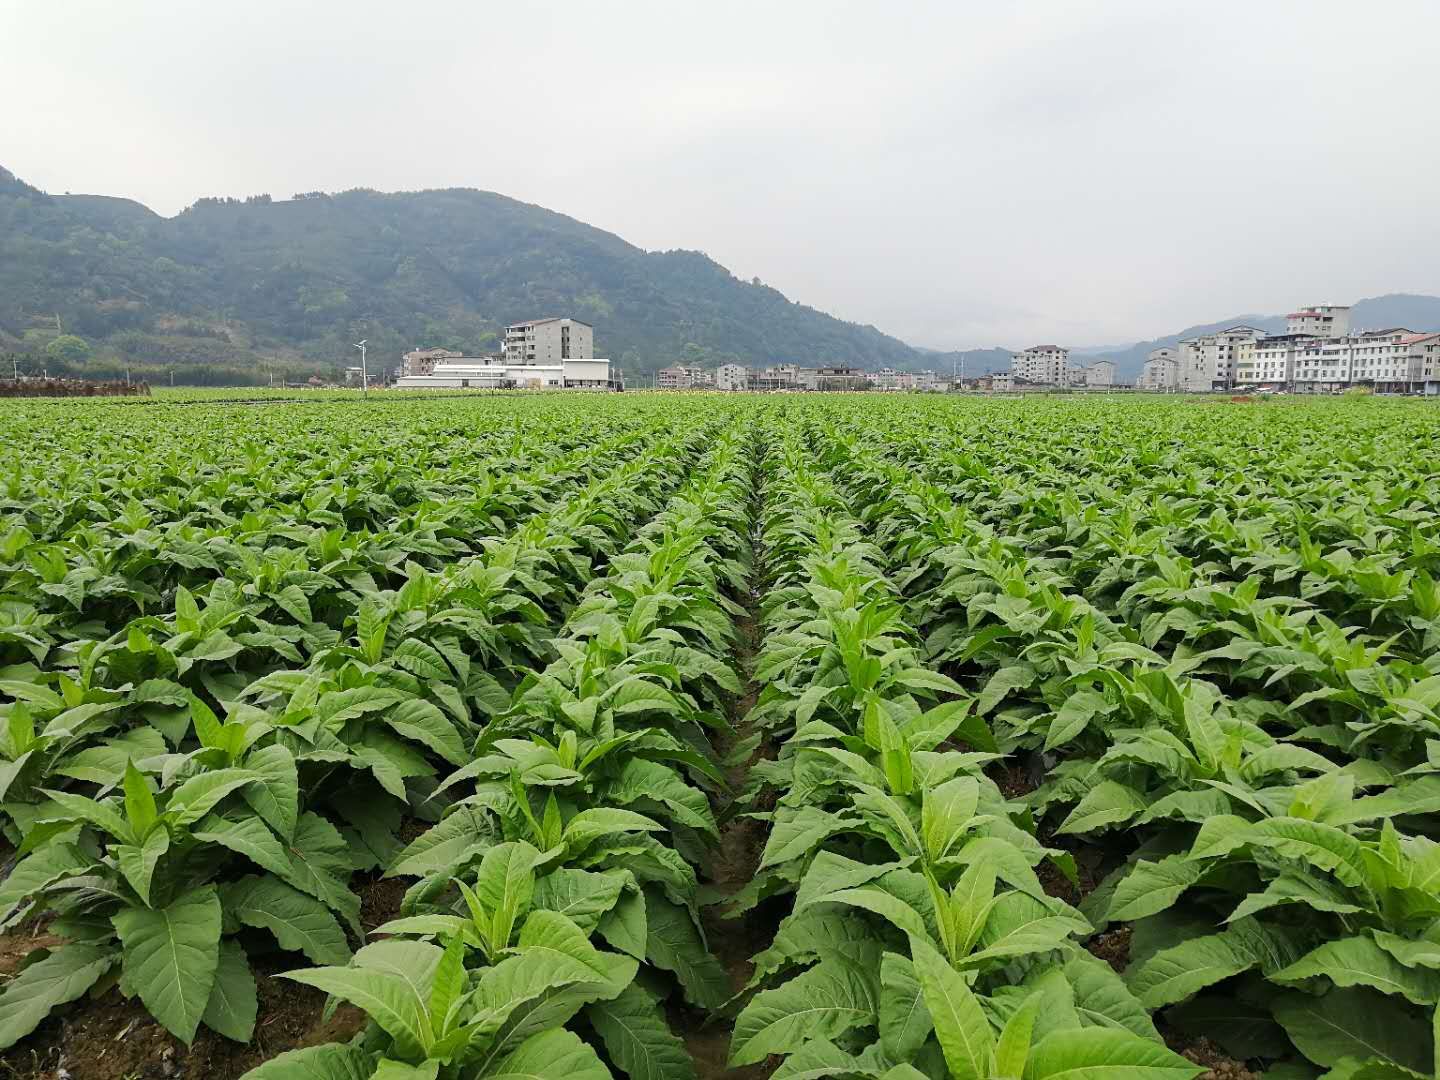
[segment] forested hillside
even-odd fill
[[[698,251],[646,252],[609,233],[543,208],[482,191],[458,189],[388,194],[364,190],[273,199],[203,199],[171,219],[133,201],[99,196],[45,194],[0,168],[0,349],[42,356],[51,367],[101,372],[129,362],[155,380],[176,367],[181,381],[265,381],[269,372],[329,374],[355,358],[351,343],[365,336],[373,359],[392,367],[404,350],[417,345],[492,350],[505,323],[532,317],[569,313],[596,326],[596,349],[635,373],[677,361],[928,366],[927,355],[871,327],[848,323],[797,303],[757,281],[744,282]]]

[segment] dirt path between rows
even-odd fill
[[[752,763],[772,755],[775,749],[763,740],[744,761],[730,766],[726,777],[732,801],[716,808],[721,836],[703,869],[709,891],[721,897],[732,897],[753,880],[766,839],[766,824],[737,812],[735,800],[744,791]],[[703,909],[704,925],[710,949],[721,962],[736,993],[744,987],[753,972],[752,958],[774,941],[775,921],[754,908],[739,918],[724,918],[724,899]],[[754,733],[746,718],[756,702],[760,688],[752,676],[762,636],[758,610],[763,577],[763,553],[757,545],[752,562],[749,595],[744,598],[747,613],[736,621],[735,667],[743,680],[744,692],[731,703],[730,718],[733,734],[717,748],[726,760]],[[779,1061],[730,1069],[727,1064],[733,1017],[714,1017],[683,1035],[695,1065],[697,1080],[763,1080],[773,1073]],[[754,527],[758,533],[761,509],[757,492]]]

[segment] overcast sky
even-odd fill
[[[479,187],[562,211],[649,249],[700,248],[744,278],[757,276],[800,302],[940,348],[1130,342],[1231,315],[1396,292],[1440,292],[1440,0],[998,2],[620,2],[193,3],[0,0],[6,106],[0,110],[0,163],[45,190],[127,195],[169,215],[201,196],[373,188]]]

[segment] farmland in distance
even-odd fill
[[[1440,963],[1440,407],[1415,401],[684,394],[288,397],[248,391],[245,403],[192,394],[137,401],[6,401],[0,417],[0,1065],[26,1079],[162,1077],[345,1080],[808,1078],[1433,1077]]]

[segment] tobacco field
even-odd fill
[[[4,403],[0,421],[0,1067],[25,1080],[523,1080],[821,1080],[1140,1080],[1436,1077],[1440,984],[1440,405],[1418,401],[996,400],[889,395],[625,395]]]

